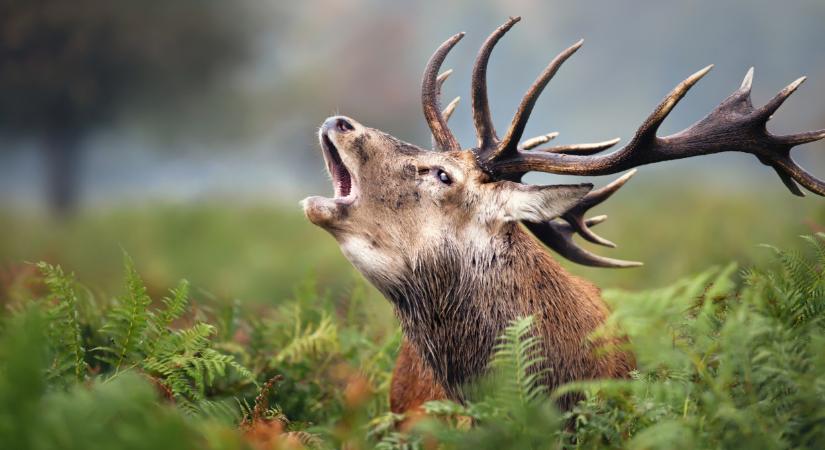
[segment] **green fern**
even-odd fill
[[[328,315],[324,314],[316,325],[303,325],[300,319],[300,313],[295,313],[295,325],[290,340],[278,352],[274,359],[275,364],[286,362],[292,363],[306,359],[312,359],[336,352],[338,348],[338,328]]]
[[[129,369],[136,369],[145,373],[167,392],[181,409],[191,414],[207,415],[212,413],[224,416],[224,403],[210,398],[207,390],[221,380],[226,380],[231,376],[239,378],[241,385],[254,382],[254,375],[231,355],[217,350],[212,340],[216,333],[215,327],[207,323],[199,322],[186,329],[173,329],[171,324],[186,313],[188,306],[188,283],[182,280],[162,302],[164,307],[156,310],[151,308],[152,301],[130,258],[124,255],[126,288],[125,294],[114,300],[99,331],[95,332],[90,323],[81,323],[78,298],[73,277],[64,274],[60,267],[42,263],[37,265],[50,292],[45,306],[51,363],[48,372],[49,378],[67,386],[84,380],[88,371],[82,329],[89,330],[89,340],[103,344],[95,347],[97,360],[106,363],[99,370],[99,376],[107,380],[113,380]]]
[[[174,321],[182,317],[185,313],[189,304],[188,298],[189,294],[189,283],[185,280],[181,280],[176,287],[170,291],[170,295],[162,299],[165,308],[151,316],[150,324],[152,332],[155,336],[162,336]]]
[[[101,331],[110,338],[110,344],[97,348],[101,353],[99,359],[113,366],[116,373],[142,350],[147,343],[145,333],[150,324],[151,314],[149,308],[152,302],[147,293],[145,286],[130,257],[124,254],[125,277],[127,292],[117,299],[117,303],[113,306]]]
[[[176,399],[198,402],[204,401],[206,397],[205,390],[219,378],[226,376],[228,369],[232,369],[245,379],[250,380],[254,378],[251,372],[236,361],[232,356],[221,353],[211,348],[211,337],[215,332],[215,328],[209,324],[199,323],[188,329],[171,331],[159,338],[152,353],[142,360],[140,365],[144,370],[160,379],[162,383],[168,387]]]
[[[490,373],[465,390],[472,393],[472,399],[462,404],[446,400],[428,402],[423,406],[427,413],[442,420],[422,422],[413,436],[390,436],[382,441],[383,448],[412,448],[427,440],[428,435],[450,448],[546,448],[555,438],[550,431],[558,428],[559,415],[541,383],[543,359],[541,355],[542,340],[533,335],[533,317],[529,316],[513,320],[499,337],[490,360]],[[475,425],[470,426],[469,418]]]
[[[520,405],[525,405],[543,398],[547,392],[540,382],[547,370],[540,367],[545,360],[542,355],[542,344],[540,339],[532,334],[533,322],[533,316],[527,316],[513,321],[503,332],[494,348],[494,353],[491,359],[490,367],[499,386],[497,392],[503,394],[502,399],[507,400],[516,399]]]
[[[86,352],[83,342],[79,320],[79,300],[75,287],[75,281],[72,275],[66,276],[61,267],[41,262],[36,265],[43,276],[44,282],[49,290],[52,302],[47,309],[49,327],[48,336],[52,350],[52,363],[49,368],[49,378],[64,379],[69,373],[73,376],[75,383],[83,381],[88,367],[85,360]]]
[[[575,383],[560,390],[575,390],[586,393],[586,400],[566,415],[577,427],[563,440],[575,448],[638,448],[821,448],[825,440],[825,430],[821,425],[825,419],[825,365],[823,325],[825,298],[821,296],[825,258],[820,236],[806,238],[817,254],[812,257],[805,252],[773,249],[777,257],[778,269],[750,269],[743,272],[744,287],[732,282],[732,270],[713,270],[685,280],[655,294],[616,292],[605,293],[616,308],[610,321],[627,332],[639,363],[639,371],[633,379]]]

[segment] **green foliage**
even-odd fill
[[[138,373],[153,383],[181,409],[191,413],[214,415],[218,414],[229,415],[220,403],[240,393],[239,388],[254,386],[254,375],[231,355],[215,349],[212,338],[217,332],[213,325],[198,320],[189,327],[173,327],[174,322],[182,319],[188,309],[188,284],[183,280],[162,302],[164,307],[156,308],[130,258],[125,257],[125,294],[102,304],[93,301],[91,294],[80,295],[81,290],[72,276],[66,275],[60,267],[44,263],[36,264],[48,293],[45,297],[13,313],[9,320],[35,313],[44,316],[45,354],[49,361],[45,376],[50,386],[68,389],[81,382],[110,384],[126,372],[131,379]],[[220,392],[219,382],[233,381],[238,385],[227,392]]]
[[[215,385],[218,380],[227,378],[230,368],[242,381],[253,382],[253,375],[231,355],[223,353],[213,348],[211,339],[216,333],[215,326],[200,321],[187,328],[172,329],[173,322],[182,318],[188,307],[188,284],[184,279],[163,300],[163,309],[151,309],[152,300],[147,293],[147,289],[130,258],[124,256],[126,292],[112,301],[108,308],[100,334],[106,343],[94,348],[96,360],[104,365],[103,375],[111,379],[117,377],[124,370],[139,370],[157,382],[179,406],[192,413],[202,413],[217,406],[207,398],[207,388]],[[60,295],[53,288],[53,295]]]
[[[174,286],[183,275],[192,283],[194,295],[203,296],[204,291],[226,303],[241,298],[244,304],[272,305],[292,296],[296,281],[311,275],[320,285],[342,294],[353,284],[354,271],[326,232],[317,227],[307,225],[306,219],[294,203],[279,208],[271,205],[221,205],[198,203],[193,205],[175,204],[137,206],[131,205],[104,211],[78,212],[71,220],[52,222],[46,218],[12,208],[0,208],[0,269],[11,262],[47,260],[73,270],[88,285],[108,293],[118,292],[122,287],[121,269],[124,249],[130,254],[153,295],[163,293],[152,288]],[[389,310],[385,303],[371,305]]]
[[[129,372],[114,380],[95,377],[87,384],[76,384],[66,389],[50,389],[49,366],[46,350],[49,346],[48,323],[53,320],[36,309],[8,319],[0,343],[0,441],[6,449],[100,449],[215,448],[239,448],[242,444],[241,439],[228,426],[206,417],[196,422],[188,419],[171,406],[158,401],[156,391],[146,379],[134,372]],[[52,271],[57,277],[58,271]]]
[[[541,341],[538,337],[531,335],[533,320],[532,315],[524,318],[516,320],[507,327],[494,348],[494,354],[491,360],[492,377],[497,387],[496,392],[500,394],[500,399],[504,401],[501,406],[509,408],[515,406],[506,400],[517,400],[516,405],[522,406],[531,404],[541,399],[545,393],[544,387],[538,384],[538,380],[545,375],[546,369],[536,369],[545,360],[541,354]]]
[[[293,333],[289,336],[289,340],[280,350],[274,358],[276,364],[284,362],[296,362],[305,359],[316,359],[336,352],[338,348],[337,328],[328,315],[323,315],[318,324],[303,325],[300,316],[300,308],[294,308],[295,313],[291,316],[295,324]]]
[[[126,279],[127,292],[115,302],[109,313],[102,331],[111,340],[111,345],[97,348],[106,354],[98,358],[114,367],[115,371],[119,371],[125,361],[135,359],[135,355],[150,344],[144,335],[148,328],[151,312],[149,308],[152,301],[147,294],[145,285],[136,271],[130,258],[125,257]]]
[[[83,342],[79,320],[79,301],[73,277],[64,275],[62,268],[42,262],[37,264],[38,269],[42,272],[45,284],[49,289],[53,298],[46,310],[49,325],[48,330],[49,348],[53,349],[51,357],[52,362],[48,371],[50,379],[60,380],[63,385],[68,383],[67,376],[78,382],[83,381],[88,367],[85,360],[86,352]]]
[[[291,299],[284,301],[276,308],[248,319],[242,330],[248,330],[250,342],[245,350],[252,361],[253,370],[261,374],[260,379],[267,379],[276,373],[282,377],[279,388],[273,392],[272,399],[296,426],[307,426],[336,421],[351,413],[352,405],[347,404],[345,390],[349,384],[364,382],[369,393],[364,405],[373,415],[385,411],[390,377],[400,338],[396,331],[387,329],[388,317],[375,315],[385,310],[374,305],[385,305],[385,300],[376,296],[370,298],[367,290],[358,287],[346,300],[337,301],[328,294],[319,295],[313,282],[305,281],[295,288]]]
[[[825,355],[822,351],[825,343],[823,281],[825,274],[824,234],[805,238],[814,248],[816,255],[775,250],[779,263],[778,269],[751,269],[743,272],[741,287],[730,281],[734,267],[710,270],[697,276],[685,279],[666,289],[644,293],[605,292],[615,309],[610,324],[628,333],[639,367],[632,380],[577,383],[564,389],[583,389],[588,398],[566,416],[577,425],[566,439],[579,448],[821,448],[825,443]]]
[[[789,251],[769,247],[777,263],[738,271],[736,264],[710,269],[658,289],[643,291],[606,290],[604,296],[614,309],[606,325],[591,338],[618,333],[628,336],[624,349],[636,355],[637,367],[629,379],[581,381],[547,392],[539,385],[541,354],[530,316],[512,322],[496,343],[488,375],[466,388],[466,402],[436,401],[424,405],[429,417],[398,427],[408,417],[388,412],[386,396],[400,335],[389,327],[382,299],[360,287],[339,298],[319,293],[313,283],[302,283],[275,308],[190,300],[190,287],[183,281],[157,303],[127,257],[124,293],[110,300],[100,301],[56,266],[37,264],[49,293],[32,301],[8,303],[0,324],[0,441],[11,448],[243,448],[262,436],[278,447],[290,443],[312,448],[380,448],[384,449],[453,448],[491,449],[512,448],[822,448],[825,443],[825,241],[823,234],[807,237],[805,248]],[[551,399],[575,392],[583,399],[569,411],[559,412]]]

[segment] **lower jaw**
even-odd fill
[[[312,196],[301,201],[304,213],[308,220],[314,224],[325,228],[331,225],[339,219],[341,214],[341,204],[334,199],[317,196]]]

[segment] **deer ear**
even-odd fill
[[[503,221],[513,221],[545,222],[560,216],[575,205],[593,188],[593,184],[558,185],[536,186],[505,181],[495,183],[499,198],[498,206]]]

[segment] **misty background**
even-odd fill
[[[526,137],[559,130],[558,143],[592,142],[618,137],[626,141],[661,98],[682,79],[710,62],[717,66],[694,88],[663,125],[662,134],[677,131],[700,118],[736,87],[747,69],[755,65],[754,101],[759,104],[800,75],[810,78],[772,120],[773,132],[786,133],[825,127],[825,1],[788,1],[602,2],[518,1],[394,2],[363,0],[288,2],[200,2],[195,1],[143,2],[138,10],[122,0],[123,15],[138,15],[144,22],[110,31],[145,40],[146,52],[165,52],[160,62],[135,60],[164,67],[177,59],[191,65],[147,75],[137,82],[110,71],[90,80],[63,75],[58,62],[39,87],[70,91],[70,83],[121,83],[138,94],[119,93],[120,86],[108,87],[84,109],[103,109],[78,120],[83,122],[71,158],[60,162],[66,170],[76,170],[76,195],[70,201],[84,208],[139,201],[211,199],[277,202],[292,205],[308,194],[329,192],[315,137],[316,127],[329,115],[340,113],[419,145],[428,146],[429,135],[420,110],[420,77],[429,54],[445,39],[459,30],[468,32],[444,65],[456,71],[445,87],[445,98],[463,96],[451,125],[465,147],[474,143],[467,96],[471,63],[482,40],[511,14],[524,17],[497,47],[491,60],[489,82],[493,116],[500,130],[505,128],[526,88],[555,54],[581,37],[586,45],[565,65],[542,96],[531,119]],[[0,153],[0,201],[3,207],[46,208],[49,200],[48,125],[16,124],[12,129],[6,119]],[[783,190],[776,176],[748,155],[721,155],[643,168],[639,178],[664,176],[688,189],[697,181],[737,189],[767,182]],[[214,33],[187,25],[205,37],[192,39],[152,27],[182,27],[200,3],[217,10],[201,22]],[[63,28],[67,41],[98,21],[116,21],[108,15],[89,19],[76,14],[57,25],[47,17],[30,19]],[[821,175],[825,166],[822,143],[801,147],[794,153],[804,166]],[[91,39],[80,44],[90,56],[81,64],[107,64],[107,41]],[[16,44],[12,25],[3,27],[4,54]],[[54,1],[25,2],[45,16]],[[29,93],[10,99],[21,104],[3,106],[17,110],[32,99]],[[12,1],[3,8],[10,12],[25,3]],[[136,83],[168,84],[157,90]],[[123,71],[136,72],[127,60]],[[540,175],[530,181],[545,181],[551,177]],[[150,10],[165,18],[161,25]],[[100,2],[85,0],[90,9]],[[54,48],[70,45],[55,40]],[[0,71],[11,71],[5,60]],[[56,108],[44,101],[40,108]],[[73,72],[94,70],[70,67]]]
[[[475,144],[468,98],[471,66],[481,42],[510,15],[524,18],[499,43],[490,59],[488,83],[492,114],[498,129],[504,131],[528,86],[557,53],[583,37],[585,46],[565,64],[538,100],[524,137],[559,131],[558,144],[593,142],[621,137],[624,144],[667,92],[692,73],[711,63],[716,67],[689,92],[660,128],[660,135],[675,132],[698,120],[737,88],[749,67],[755,66],[754,105],[760,105],[802,74],[809,79],[780,109],[768,129],[780,134],[825,128],[825,2],[818,0],[766,1],[546,1],[542,0],[426,1],[331,0],[327,1],[109,0],[0,0],[0,298],[5,280],[3,267],[43,259],[63,263],[100,287],[116,286],[122,250],[131,254],[150,286],[167,287],[183,276],[217,297],[268,299],[289,291],[297,280],[309,274],[331,286],[354,275],[331,238],[304,220],[297,202],[308,195],[332,193],[316,138],[317,127],[330,115],[342,114],[426,148],[431,140],[421,111],[420,82],[425,63],[438,45],[460,30],[467,33],[442,66],[455,71],[444,87],[444,99],[463,97],[450,125],[465,148]],[[610,219],[598,232],[620,244],[620,249],[593,249],[606,256],[646,261],[644,269],[609,271],[568,266],[604,286],[647,287],[727,260],[751,261],[760,254],[755,244],[794,239],[799,234],[825,230],[825,210],[821,197],[798,198],[789,194],[773,171],[748,154],[721,154],[642,167],[632,182],[592,214],[609,213]],[[825,143],[800,146],[792,154],[804,168],[825,178]],[[526,180],[535,183],[573,183],[577,178],[532,173]],[[601,186],[614,177],[592,179]]]

